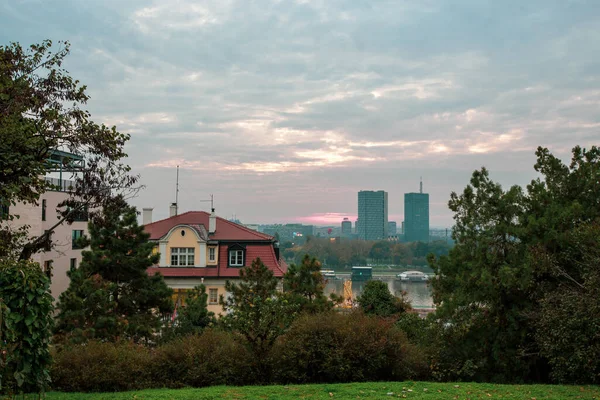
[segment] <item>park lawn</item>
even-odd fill
[[[600,399],[600,386],[532,385],[505,385],[466,383],[395,382],[377,382],[370,383],[300,385],[276,386],[254,386],[240,387],[220,386],[196,389],[161,389],[114,393],[92,393],[88,394],[51,392],[47,394],[47,400],[160,400],[234,399],[271,399],[275,400],[298,399],[372,399],[399,398],[436,400],[449,399],[523,399],[529,400],[554,399],[558,400],[569,399]]]

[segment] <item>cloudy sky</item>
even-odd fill
[[[356,218],[358,190],[388,190],[390,220],[403,221],[403,192],[418,191],[420,176],[431,199],[431,225],[451,226],[453,214],[446,208],[450,192],[463,190],[473,170],[485,165],[494,179],[506,186],[523,185],[533,178],[534,150],[541,144],[566,159],[572,146],[600,144],[600,0],[369,0],[0,0],[0,42],[36,43],[44,39],[69,40],[73,47],[66,66],[72,75],[86,84],[92,98],[87,106],[96,122],[104,122],[132,135],[128,149],[130,165],[141,175],[146,188],[133,202],[139,207],[154,207],[154,219],[167,217],[169,203],[175,200],[176,165],[180,166],[180,211],[209,209],[208,196],[214,194],[217,214],[251,223],[296,222],[338,224],[342,217]]]

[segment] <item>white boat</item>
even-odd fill
[[[407,271],[401,273],[397,275],[397,278],[401,280],[401,281],[420,282],[425,282],[429,279],[428,275],[422,272],[418,271]]]
[[[321,275],[322,273],[323,277],[331,278],[335,278],[336,276],[336,274],[334,270],[321,270]]]

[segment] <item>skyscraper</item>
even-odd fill
[[[397,223],[394,221],[389,221],[388,224],[388,236],[395,236],[397,233]]]
[[[352,234],[352,223],[348,218],[344,218],[341,224],[341,235],[344,237],[350,237]]]
[[[429,242],[429,194],[423,192],[422,181],[420,182],[420,193],[405,193],[404,198],[404,233],[405,241],[410,242],[420,241],[425,242]]]
[[[379,240],[387,238],[388,224],[388,193],[381,190],[379,191],[360,191],[358,194],[358,211],[357,230],[358,238],[364,240]]]

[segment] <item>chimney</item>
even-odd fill
[[[209,234],[215,233],[216,231],[216,217],[215,210],[213,207],[209,219]]]
[[[152,223],[152,218],[153,208],[144,208],[143,207],[142,218],[143,225],[146,225]]]
[[[170,206],[170,213],[169,217],[172,217],[177,215],[178,214],[177,210],[178,208],[177,203],[172,203]]]

